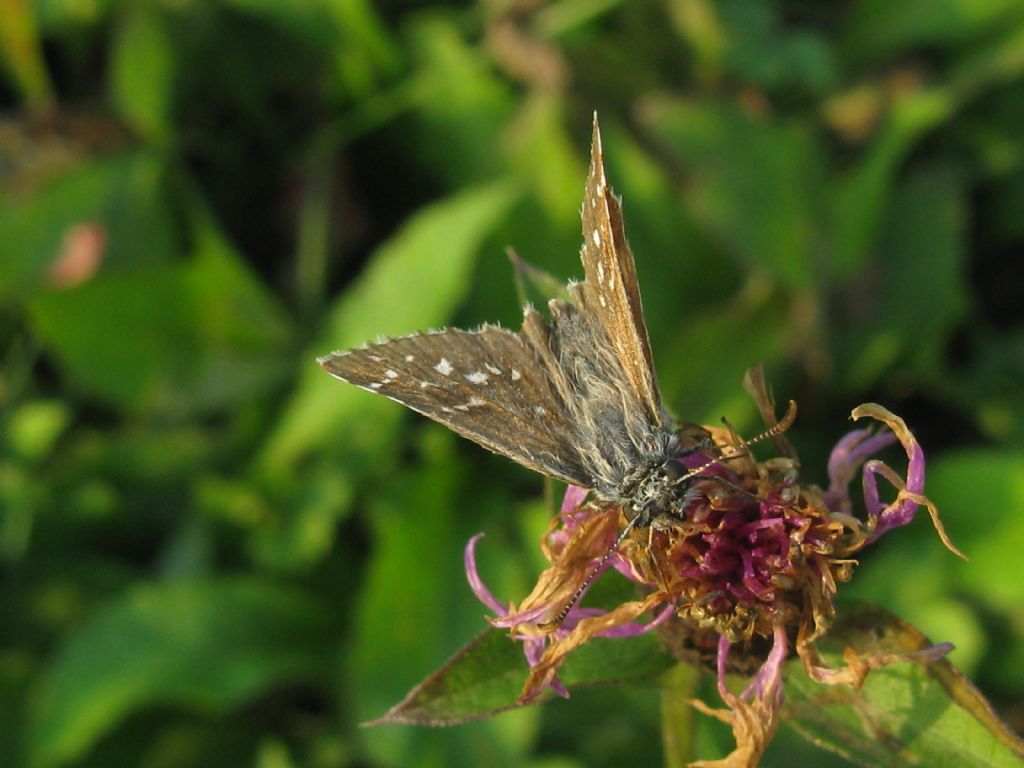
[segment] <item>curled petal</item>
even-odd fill
[[[546,643],[545,639],[541,638],[531,638],[524,641],[524,651],[528,664],[531,669],[537,665],[542,657]],[[569,698],[569,692],[562,682],[554,675],[548,683],[548,687],[557,695],[563,698]]]
[[[551,611],[548,606],[537,606],[527,609],[516,610],[511,604],[508,608],[495,618],[487,618],[491,625],[497,628],[514,629],[520,630],[535,625]],[[521,631],[517,633],[525,637],[539,636],[539,632]]]
[[[945,546],[960,557],[966,559],[965,555],[952,543],[939,519],[937,510],[932,502],[922,495],[925,479],[925,460],[923,450],[903,420],[880,405],[868,403],[854,409],[850,416],[855,420],[866,416],[882,422],[890,429],[903,447],[908,459],[907,475],[904,482],[891,468],[879,461],[872,461],[865,464],[863,472],[864,494],[870,522],[874,522],[875,530],[868,542],[876,540],[889,529],[907,524],[911,521],[918,507],[924,506],[928,511],[934,526]],[[886,506],[881,502],[877,488],[877,475],[883,475],[897,490],[897,498]]]
[[[548,685],[556,694],[562,698],[569,698],[569,691],[559,679],[556,674]]]
[[[744,691],[741,697],[745,700],[755,698],[773,702],[776,710],[781,706],[782,684],[782,665],[788,655],[789,643],[784,625],[779,624],[774,627],[772,648],[767,658],[758,671],[754,679]]]
[[[722,760],[691,762],[695,768],[755,768],[778,727],[778,715],[782,705],[782,665],[788,652],[788,641],[784,625],[778,623],[774,628],[772,649],[753,680],[740,696],[729,691],[725,684],[727,660],[731,644],[723,635],[719,639],[717,662],[718,690],[728,709],[713,709],[700,700],[692,700],[691,704],[700,711],[731,726],[736,743],[735,750]]]
[[[868,429],[851,431],[840,440],[832,450],[828,463],[829,488],[825,495],[826,504],[832,511],[846,511],[849,506],[849,486],[861,464],[879,450],[893,443],[896,439],[895,435],[888,431],[875,435]]]
[[[936,661],[944,657],[955,648],[951,643],[942,643],[916,651],[902,653],[883,651],[861,653],[850,647],[845,648],[843,655],[844,666],[838,669],[834,669],[814,661],[822,661],[817,653],[802,654],[805,670],[809,677],[818,683],[830,685],[848,685],[856,689],[860,687],[871,670],[883,668],[896,663],[915,661],[925,663]]]
[[[649,622],[645,623],[629,622],[613,627],[596,635],[602,637],[631,637],[641,635],[651,631],[665,622],[675,613],[675,605],[669,604],[653,619]]]
[[[914,495],[923,492],[925,476],[925,463],[923,450],[903,420],[883,407],[873,403],[866,403],[859,406],[852,411],[851,416],[855,421],[866,416],[882,422],[891,430],[903,447],[908,459],[908,464],[906,481],[897,487],[904,488]],[[904,525],[911,521],[918,506],[908,499],[881,509],[876,492],[870,502],[875,506],[875,510],[869,509],[869,515],[878,514],[877,527],[873,538],[877,538],[888,529]],[[878,463],[874,463],[870,472],[866,467],[864,472],[865,484],[874,482],[874,474],[878,472]]]
[[[532,669],[519,698],[519,703],[524,704],[533,700],[554,680],[557,671],[567,654],[593,637],[601,635],[618,626],[631,621],[665,600],[666,596],[660,592],[652,592],[643,600],[624,603],[613,610],[598,616],[585,618],[570,632],[564,637],[554,641],[547,649],[542,657]]]
[[[594,515],[581,522],[561,549],[556,552],[546,548],[544,553],[552,559],[552,565],[543,571],[530,595],[523,601],[522,610],[529,611],[540,608],[546,609],[553,616],[568,603],[577,587],[582,583],[599,558],[604,554],[615,540],[619,514],[618,509],[609,509]]]
[[[728,655],[732,644],[725,635],[720,635],[718,644],[716,661],[717,683],[717,689],[722,699],[728,703],[733,696],[726,686],[727,664]]]
[[[508,608],[491,593],[489,589],[483,583],[478,571],[475,556],[475,549],[477,542],[484,536],[482,532],[472,537],[467,544],[464,553],[464,562],[468,582],[477,598],[493,611],[500,616],[505,615]]]

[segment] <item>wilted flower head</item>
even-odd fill
[[[838,441],[828,462],[829,489],[801,481],[799,461],[784,435],[775,438],[778,457],[758,462],[746,442],[730,428],[688,426],[681,431],[681,463],[694,472],[679,518],[661,518],[648,528],[628,528],[627,513],[618,505],[588,498],[587,490],[569,487],[558,516],[540,545],[550,564],[529,596],[519,605],[501,603],[480,581],[475,562],[476,536],[466,548],[467,573],[476,595],[498,615],[491,622],[522,642],[531,669],[519,701],[528,702],[548,688],[567,696],[556,672],[568,653],[591,638],[632,636],[658,628],[669,651],[687,660],[711,652],[726,710],[714,710],[698,701],[696,707],[731,724],[737,741],[736,751],[723,761],[696,765],[745,766],[755,764],[774,732],[782,699],[781,664],[794,648],[810,677],[822,683],[859,685],[869,670],[909,657],[847,653],[843,669],[826,668],[815,645],[834,617],[837,586],[851,578],[859,551],[890,529],[910,522],[919,505],[926,507],[944,544],[959,555],[942,528],[933,505],[924,495],[924,454],[903,421],[879,405],[867,404],[854,409],[853,419],[870,418],[884,424],[886,431],[855,430]],[[644,596],[609,610],[583,607],[574,602],[599,570],[612,568],[641,587]],[[759,658],[759,668],[746,689],[737,696],[725,686],[725,674],[737,645],[745,657]],[[747,378],[747,386],[770,427],[775,424],[774,411],[759,372]],[[872,456],[897,440],[909,459],[905,477]],[[861,470],[865,517],[855,516],[847,486]],[[890,502],[881,501],[879,476],[893,486],[897,496]],[[951,648],[941,644],[914,657],[938,658]]]

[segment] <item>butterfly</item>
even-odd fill
[[[633,256],[625,236],[621,203],[606,180],[599,126],[595,112],[590,163],[581,215],[583,234],[581,254],[585,280],[567,284],[567,298],[549,301],[550,321],[528,305],[519,332],[487,324],[474,331],[448,328],[389,339],[317,358],[320,365],[333,376],[389,398],[444,425],[484,447],[551,478],[592,490],[599,498],[622,505],[630,519],[630,528],[650,526],[665,518],[680,518],[692,475],[677,461],[682,451],[674,422],[663,406],[655,372]]]

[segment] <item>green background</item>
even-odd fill
[[[523,598],[543,564],[536,545],[559,489],[387,401],[328,378],[313,357],[372,339],[450,324],[518,323],[520,301],[505,247],[561,278],[578,277],[579,219],[593,110],[600,112],[609,177],[623,198],[662,389],[671,409],[687,420],[715,424],[723,415],[748,435],[761,427],[740,383],[744,370],[762,361],[779,400],[797,399],[801,412],[791,432],[808,482],[824,482],[829,447],[850,429],[849,410],[874,400],[907,418],[928,455],[928,491],[969,564],[944,551],[924,515],[866,552],[845,594],[877,602],[958,649],[951,656],[1018,730],[1024,722],[1024,276],[1024,4],[1018,0],[797,2],[682,0],[366,4],[361,0],[13,0],[0,7],[0,755],[13,766],[576,766],[661,763],[657,686],[601,688],[456,729],[362,728],[487,625],[461,570],[464,541],[485,530],[478,552],[484,579],[503,599]],[[764,764],[847,765],[782,730]],[[727,752],[728,736],[700,721],[700,756]]]

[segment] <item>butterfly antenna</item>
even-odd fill
[[[748,445],[776,437],[786,431],[794,423],[797,413],[797,406],[795,401],[790,400],[785,417],[779,422],[754,437],[744,441]]]
[[[795,420],[797,411],[796,402],[791,400],[788,407],[787,412],[783,420],[751,438],[746,440],[742,440],[744,446],[729,454],[710,461],[704,465],[688,472],[686,476],[687,478],[699,473],[716,463],[723,461],[727,461],[751,454],[748,447],[754,443],[773,438],[786,431]],[[755,499],[759,497],[723,477],[716,477],[717,480]],[[723,423],[736,435],[735,429],[723,417]]]
[[[601,557],[596,565],[592,568],[567,602],[555,617],[551,620],[538,625],[541,629],[548,630],[556,628],[562,623],[584,594],[634,527],[641,515],[635,515],[627,524],[610,547]]]

